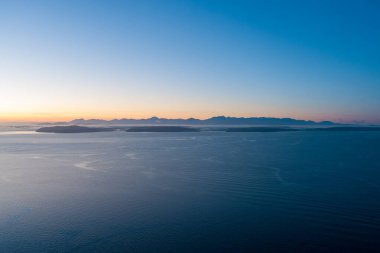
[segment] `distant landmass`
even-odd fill
[[[307,131],[328,132],[369,132],[380,131],[380,127],[368,127],[348,126],[344,126],[342,127],[302,127],[298,128],[286,127],[234,127],[228,128],[224,131],[229,132],[278,132],[299,131]]]
[[[355,126],[349,127],[351,126],[347,126],[343,127],[334,127],[316,128],[309,128],[304,130],[311,131],[332,131],[337,132],[337,131],[341,132],[348,131],[380,131],[380,127],[363,127]]]
[[[44,127],[37,129],[36,132],[51,133],[80,133],[99,132],[106,132],[113,131],[116,129],[110,128],[88,127],[72,125],[68,126],[60,126]]]
[[[85,133],[102,132],[117,131],[115,130],[130,132],[189,132],[212,131],[239,132],[278,132],[301,131],[315,131],[336,132],[359,131],[380,131],[380,127],[352,127],[348,126],[342,127],[275,127],[231,127],[227,128],[223,127],[216,128],[198,127],[200,128],[181,126],[154,126],[120,127],[89,127],[73,125],[68,126],[61,126],[43,127],[38,129],[37,132],[50,133]]]
[[[153,117],[145,119],[115,119],[111,120],[93,119],[76,119],[67,123],[67,124],[86,125],[86,124],[93,125],[131,125],[135,124],[140,125],[275,125],[279,126],[283,125],[296,126],[331,126],[339,124],[329,121],[324,121],[318,122],[307,120],[301,120],[289,118],[282,118],[260,117],[234,117],[218,116],[202,120],[194,118],[182,119],[173,119]]]
[[[282,127],[235,127],[233,128],[229,128],[225,131],[228,132],[278,132],[295,131],[300,131],[300,129],[284,127],[280,128]]]
[[[132,127],[127,129],[126,131],[129,132],[198,132],[201,130],[197,128],[196,128],[180,126],[144,126],[140,127]]]

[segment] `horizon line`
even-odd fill
[[[226,118],[245,119],[288,119],[300,121],[306,121],[318,123],[327,122],[331,122],[337,124],[357,124],[376,125],[380,125],[380,122],[374,122],[362,120],[354,120],[332,119],[333,120],[325,119],[308,119],[297,117],[288,117],[280,116],[282,117],[270,116],[239,116],[219,115],[199,118],[195,117],[183,117],[185,118],[177,117],[161,117],[156,115],[148,117],[113,117],[104,117],[106,118],[98,117],[82,117],[80,116],[67,118],[69,117],[60,118],[56,119],[36,118],[23,117],[11,119],[11,118],[0,119],[0,123],[14,123],[18,124],[27,123],[58,123],[62,122],[66,123],[77,120],[84,120],[88,121],[93,120],[109,121],[118,120],[147,120],[155,118],[159,119],[174,120],[191,120],[191,119],[203,121],[214,118],[222,117]]]

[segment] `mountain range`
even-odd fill
[[[303,120],[288,118],[257,117],[234,117],[218,116],[202,120],[202,119],[191,118],[185,119],[173,119],[153,117],[145,119],[125,119],[127,118],[119,119],[106,120],[100,119],[76,119],[66,123],[70,124],[83,125],[143,125],[278,125],[309,126],[324,126],[337,125],[339,124],[329,121],[323,121],[319,122],[307,120]]]

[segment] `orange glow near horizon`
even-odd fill
[[[309,12],[320,11],[319,15],[312,15],[303,22],[281,18],[282,8],[277,10],[270,5],[249,3],[234,7],[232,12],[223,1],[216,7],[184,1],[171,1],[167,3],[152,1],[147,4],[137,4],[138,1],[100,1],[96,4],[80,3],[83,1],[60,1],[56,4],[31,3],[21,4],[16,1],[7,1],[7,5],[0,1],[0,10],[2,34],[0,46],[0,122],[61,122],[80,118],[89,119],[145,119],[154,116],[162,118],[193,118],[204,119],[217,116],[290,118],[302,120],[369,123],[380,124],[380,102],[379,39],[373,27],[377,26],[377,12],[368,4],[368,18],[362,18],[349,12],[338,17],[324,8],[310,8]],[[265,15],[269,9],[272,14],[278,11],[279,15]],[[317,29],[307,29],[312,25],[317,25]],[[350,24],[353,19],[356,23],[355,28]],[[304,19],[303,13],[299,18]]]
[[[0,114],[0,122],[53,122],[68,121],[79,118],[90,119],[102,119],[107,120],[127,118],[130,119],[143,119],[153,117],[153,116],[163,118],[181,118],[185,119],[190,118],[205,119],[216,116],[220,116],[223,114],[203,114],[191,115],[185,114],[163,113],[144,113],[123,115],[119,114],[105,114],[101,115],[97,114],[78,114],[74,113],[64,114],[40,114],[17,113],[13,114]],[[261,116],[249,115],[225,115],[223,116],[238,117],[259,117]]]
[[[261,117],[290,118],[318,121],[330,120],[337,122],[341,122],[353,120],[350,116],[343,119],[333,115],[292,115],[294,116],[273,113],[261,114],[238,114],[240,115],[221,113],[200,113],[196,114],[184,113],[161,113],[137,112],[135,113],[122,114],[120,113],[105,113],[101,114],[95,113],[0,113],[0,122],[4,123],[13,122],[15,123],[20,122],[54,122],[69,121],[80,118],[89,119],[101,119],[108,120],[125,118],[134,119],[146,119],[154,116],[162,118],[184,118],[182,119],[191,118],[206,119],[211,117],[225,115],[223,116],[238,117]]]

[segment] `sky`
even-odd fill
[[[241,117],[287,117],[320,121],[331,120],[338,122],[358,122],[380,124],[380,1],[375,0],[349,1],[272,1],[174,0],[150,1],[74,0],[38,1],[0,0],[0,121],[57,121],[78,118],[147,118],[153,116],[173,118],[205,118],[221,115]]]

